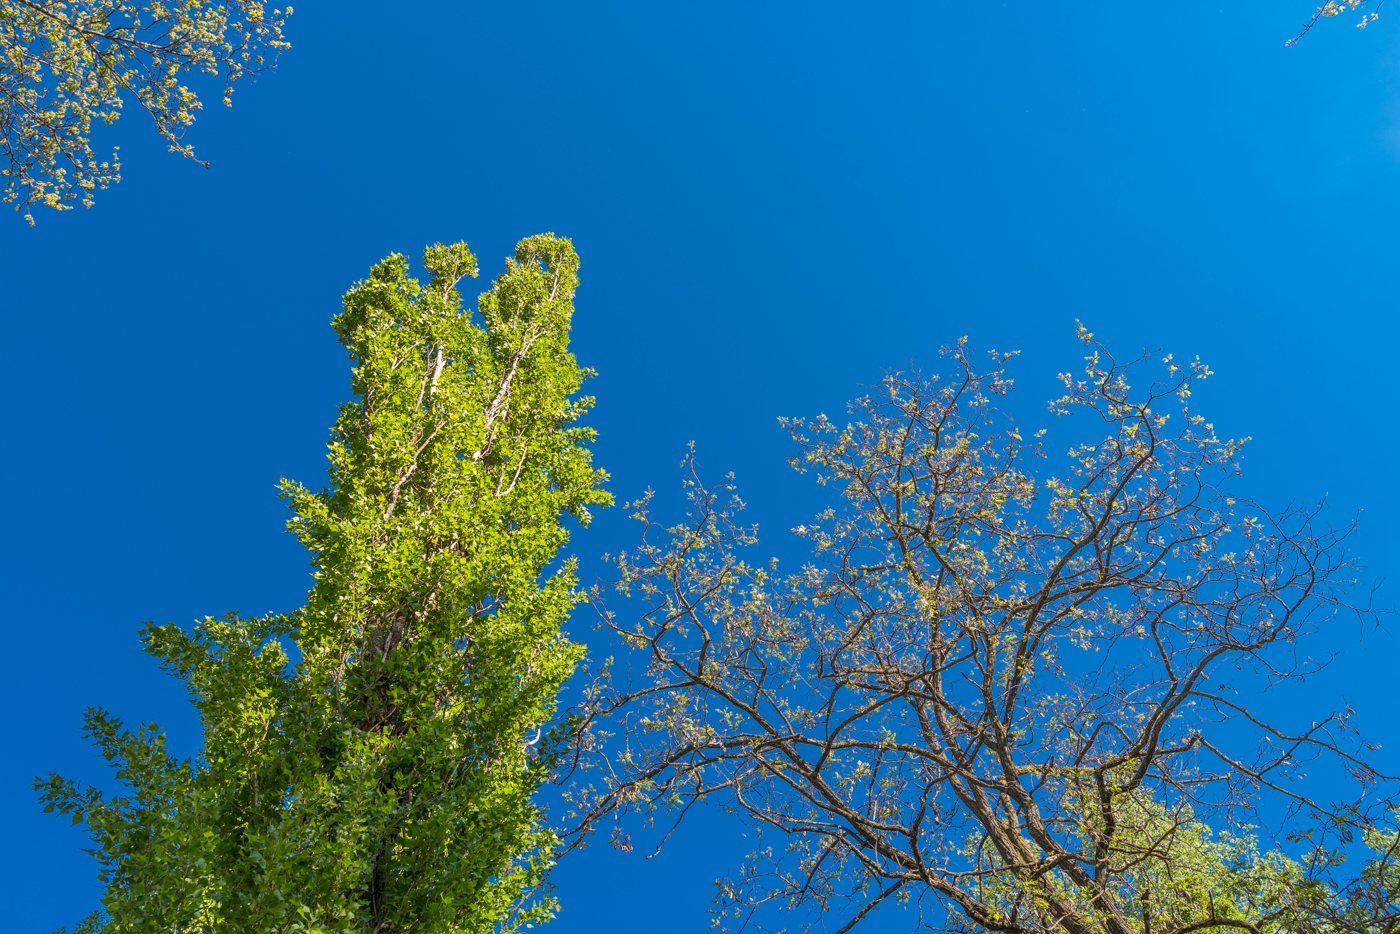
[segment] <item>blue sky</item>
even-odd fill
[[[167,155],[134,108],[104,139],[122,145],[125,181],[88,210],[4,221],[3,386],[10,405],[1,472],[11,492],[3,559],[9,729],[0,775],[3,874],[22,896],[8,914],[11,931],[47,932],[95,908],[98,892],[77,831],[37,809],[29,783],[36,774],[104,777],[77,728],[88,704],[167,726],[176,749],[194,750],[197,728],[177,686],[138,651],[139,624],[295,608],[309,584],[304,553],[284,532],[277,477],[321,481],[326,430],[349,387],[345,359],[328,325],[342,292],[384,254],[466,238],[491,277],[519,237],[546,230],[572,237],[583,259],[574,348],[597,371],[596,455],[624,499],[651,485],[672,496],[685,443],[694,438],[707,467],[735,471],[758,520],[775,537],[807,517],[812,497],[788,471],[775,416],[835,412],[885,367],[934,362],[937,347],[966,333],[977,347],[1018,350],[1018,402],[1034,428],[1056,373],[1077,364],[1076,317],[1125,354],[1149,347],[1206,359],[1217,373],[1197,401],[1227,435],[1252,435],[1242,489],[1271,506],[1328,495],[1340,518],[1364,508],[1357,548],[1375,577],[1399,578],[1395,363],[1400,190],[1400,9],[1361,32],[1334,20],[1291,51],[1282,45],[1311,10],[1309,0],[1228,5],[642,4],[323,3],[298,4],[281,68],[238,92],[232,111],[212,103],[188,136],[211,169]],[[710,813],[651,861],[594,848],[559,871],[562,932],[705,930],[713,881],[743,848],[742,828]],[[1391,709],[1400,646],[1393,636],[1347,628],[1328,638],[1345,655],[1297,701],[1328,710],[1345,698],[1377,742],[1400,742]],[[572,541],[590,578],[631,533],[620,509]]]

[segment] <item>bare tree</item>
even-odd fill
[[[1011,388],[1002,354],[980,373],[962,343],[946,351],[950,378],[888,375],[879,394],[852,403],[853,422],[783,420],[802,451],[792,464],[839,492],[840,503],[794,532],[810,545],[812,559],[794,574],[743,560],[757,529],[740,525],[733,480],[707,489],[689,460],[687,522],[667,529],[650,518],[649,495],[634,506],[646,532],[637,550],[617,556],[615,590],[645,603],[634,619],[594,598],[623,658],[608,660],[593,683],[578,724],[568,846],[579,846],[602,819],[684,814],[701,799],[723,804],[760,829],[760,846],[721,890],[722,923],[759,925],[762,905],[819,912],[822,926],[847,931],[882,903],[905,902],[921,927],[1026,934],[1179,934],[1231,926],[1254,934],[1296,926],[1337,899],[1317,876],[1325,858],[1297,862],[1260,846],[1250,828],[1265,803],[1341,832],[1387,814],[1383,777],[1364,761],[1346,709],[1295,729],[1273,724],[1240,693],[1241,681],[1283,686],[1318,670],[1297,642],[1344,611],[1358,572],[1343,543],[1353,527],[1325,528],[1312,507],[1270,514],[1226,492],[1242,442],[1222,439],[1189,405],[1193,387],[1210,373],[1199,360],[1183,367],[1164,361],[1164,380],[1135,393],[1127,378],[1145,359],[1122,366],[1080,326],[1089,354],[1082,379],[1063,373],[1064,392],[1050,407],[1079,427],[1091,419],[1096,440],[1071,447],[1062,473],[1038,480],[1032,471],[1045,432],[1027,440],[992,403]],[[1314,798],[1297,779],[1319,757],[1350,773],[1359,793],[1342,805]]]

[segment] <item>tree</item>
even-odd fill
[[[1206,366],[1166,363],[1162,381],[1135,393],[1125,367],[1081,328],[1089,353],[1082,379],[1063,373],[1064,391],[1050,409],[1087,435],[1050,476],[1036,477],[1045,431],[1028,440],[992,403],[1011,389],[1004,354],[980,372],[962,343],[946,351],[949,378],[889,374],[877,394],[853,402],[853,422],[782,420],[801,450],[791,463],[834,492],[831,507],[793,532],[811,548],[807,562],[791,574],[743,556],[757,541],[731,480],[707,488],[689,457],[687,520],[668,528],[651,518],[650,493],[633,507],[646,532],[634,551],[616,556],[616,591],[642,601],[634,614],[594,601],[621,657],[607,659],[586,696],[571,766],[598,777],[574,783],[570,846],[579,846],[604,818],[683,816],[700,800],[723,805],[759,830],[760,843],[737,875],[720,884],[720,917],[749,925],[763,905],[821,911],[823,923],[846,931],[887,900],[918,906],[920,927],[1008,934],[1184,934],[1205,929],[1341,931],[1345,893],[1325,876],[1343,864],[1321,834],[1301,862],[1258,849],[1251,826],[1263,806],[1286,810],[1320,834],[1382,826],[1389,812],[1348,723],[1349,709],[1295,729],[1273,724],[1246,696],[1251,684],[1291,685],[1317,670],[1297,644],[1344,609],[1357,569],[1343,547],[1351,526],[1324,528],[1311,507],[1270,514],[1229,492],[1242,442],[1222,439],[1188,404]],[[1360,794],[1346,805],[1327,803],[1294,780],[1326,763],[1352,775]],[[614,845],[633,845],[619,824]],[[1391,859],[1384,845],[1373,875]]]
[[[223,82],[223,103],[230,106],[233,84],[241,78],[274,67],[278,54],[289,47],[282,31],[293,9],[267,11],[258,0],[229,0],[227,5],[209,5],[200,0],[137,3],[130,0],[0,0],[0,140],[5,156],[3,202],[15,204],[32,226],[31,206],[42,205],[59,210],[71,209],[74,200],[91,207],[95,191],[120,181],[121,164],[115,149],[110,159],[100,160],[90,144],[93,121],[111,124],[120,117],[125,102],[133,100],[153,118],[157,133],[168,141],[171,151],[195,159],[193,147],[182,142],[183,134],[203,105],[196,93],[179,81],[190,72],[218,75]]]
[[[156,724],[130,729],[99,708],[87,714],[87,731],[126,787],[113,797],[56,776],[35,783],[48,806],[87,824],[106,889],[104,908],[79,930],[107,932],[506,932],[553,916],[553,900],[535,896],[555,842],[530,798],[553,765],[561,733],[547,732],[558,690],[581,656],[559,627],[578,600],[572,559],[547,571],[567,537],[566,516],[587,525],[590,507],[609,502],[585,447],[594,434],[577,423],[593,399],[572,397],[586,376],[567,348],[578,261],[570,241],[547,234],[525,239],[478,305],[479,323],[461,309],[456,283],[478,271],[466,244],[429,247],[423,261],[434,277],[425,288],[409,276],[406,258],[392,254],[348,292],[334,328],[351,355],[355,400],[342,406],[329,446],[331,488],[319,494],[283,480],[295,517],[289,525],[311,552],[315,583],[301,611],[255,619],[205,619],[192,630],[151,625],[143,632],[147,650],[188,685],[203,724],[204,747],[193,761],[176,762]]]
[[[1393,934],[1400,929],[1400,836],[1392,829],[1367,828],[1364,833],[1364,842],[1370,853],[1361,863],[1360,870],[1349,877],[1332,872],[1324,876],[1320,884],[1314,881],[1306,895],[1305,911],[1301,912],[1295,929],[1312,934]],[[1313,861],[1330,871],[1346,864],[1345,854],[1335,851],[1316,855]]]

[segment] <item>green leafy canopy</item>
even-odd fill
[[[69,211],[74,199],[91,208],[97,191],[121,181],[121,163],[116,150],[104,160],[92,148],[93,123],[112,124],[121,117],[125,103],[134,103],[151,117],[157,132],[175,153],[194,159],[194,150],[182,137],[204,105],[198,95],[181,81],[200,74],[222,79],[222,102],[230,107],[235,82],[273,68],[280,53],[290,48],[283,31],[292,8],[270,10],[259,0],[228,0],[220,5],[197,0],[0,0],[0,203],[14,203],[32,226],[34,205]]]
[[[392,254],[347,293],[334,327],[351,355],[355,400],[342,405],[329,448],[331,488],[319,493],[284,479],[281,490],[296,514],[288,525],[312,553],[315,583],[301,611],[253,619],[207,618],[191,630],[151,624],[143,633],[147,650],[187,684],[203,721],[204,747],[195,760],[176,761],[156,724],[130,729],[102,710],[89,711],[86,731],[115,769],[124,790],[112,797],[57,776],[35,782],[45,803],[88,827],[106,888],[104,907],[79,929],[108,932],[504,932],[552,918],[556,903],[539,889],[556,841],[531,799],[554,762],[560,736],[548,731],[559,689],[582,655],[560,627],[578,600],[572,559],[548,571],[567,536],[565,516],[587,525],[591,508],[611,501],[586,447],[595,435],[577,422],[594,400],[574,395],[591,372],[578,366],[567,346],[579,261],[569,240],[546,234],[524,239],[474,313],[463,310],[456,284],[478,268],[465,244],[429,246],[423,261],[434,276],[425,287],[410,276],[407,258]]]

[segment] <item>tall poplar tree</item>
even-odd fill
[[[456,285],[478,267],[465,244],[429,247],[423,261],[434,277],[425,287],[410,277],[407,258],[392,254],[347,293],[334,326],[352,361],[354,400],[342,406],[329,447],[331,488],[319,494],[288,480],[281,487],[296,514],[289,524],[312,554],[315,583],[301,611],[252,619],[206,618],[190,632],[169,624],[144,630],[146,649],[187,684],[203,721],[204,747],[194,760],[176,761],[156,724],[130,729],[100,708],[89,711],[86,730],[115,768],[125,790],[111,797],[57,776],[36,782],[46,804],[87,825],[106,889],[103,906],[79,930],[107,932],[505,932],[552,917],[553,900],[534,896],[555,842],[531,799],[549,770],[558,737],[546,731],[559,689],[581,655],[560,629],[578,599],[572,559],[549,570],[567,536],[565,516],[587,525],[590,507],[609,501],[586,447],[594,433],[576,424],[593,400],[574,396],[586,376],[567,348],[578,262],[570,241],[547,234],[525,239],[473,313],[463,310]]]

